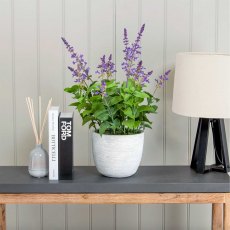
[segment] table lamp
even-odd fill
[[[199,119],[191,164],[191,168],[195,170],[198,173],[203,173],[211,171],[214,171],[230,172],[227,143],[224,122],[224,118],[230,118],[230,55],[206,53],[199,53],[189,52],[187,53],[178,53],[176,57],[176,64],[174,84],[172,109],[174,113],[190,117],[198,117]],[[208,166],[205,165],[207,151],[208,137],[210,125],[212,129],[214,150],[215,154],[215,164]]]

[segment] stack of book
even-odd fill
[[[55,106],[52,106],[49,111],[48,119],[49,127],[48,125],[49,135],[49,180],[59,180],[72,179],[73,161],[73,113],[64,113],[59,111],[59,107]]]

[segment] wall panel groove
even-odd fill
[[[113,59],[116,67],[117,64],[116,61],[117,60],[116,47],[116,0],[113,0]],[[117,228],[117,207],[116,203],[113,207],[113,229],[116,230]],[[114,74],[115,80],[117,76],[116,75],[116,71]]]

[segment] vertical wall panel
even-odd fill
[[[166,7],[167,11],[166,38],[167,43],[166,50],[166,68],[173,68],[175,61],[175,57],[177,52],[181,52],[188,51],[189,45],[189,8],[190,4],[189,0],[178,0],[176,1],[167,1],[167,6]],[[173,81],[173,77],[167,82],[166,109],[166,163],[170,165],[173,164],[187,164],[188,152],[188,118],[177,115],[172,113],[172,101]],[[166,205],[165,214],[165,229],[187,229],[187,205]],[[177,11],[180,10],[180,14],[176,14]],[[177,130],[176,133],[178,135],[175,135],[175,130]]]
[[[36,17],[36,1],[34,0],[29,2],[25,0],[19,2],[15,1],[14,8],[15,16],[14,14],[15,44],[15,83],[16,105],[16,130],[17,144],[16,148],[17,152],[17,165],[28,165],[28,155],[30,150],[35,147],[35,139],[33,133],[25,100],[26,96],[31,96],[34,100],[36,113],[37,109],[37,104],[36,100],[37,96],[37,48]]]
[[[64,36],[71,45],[75,48],[78,53],[82,53],[88,63],[88,32],[87,28],[88,22],[88,6],[87,1],[83,0],[66,0],[65,2],[64,17],[65,21],[64,28],[62,36]],[[76,110],[74,113],[74,165],[87,165],[89,156],[88,155],[89,151],[88,138],[88,130],[87,126],[82,126],[82,121],[80,116]],[[85,230],[89,228],[89,205],[68,205],[68,230],[75,229],[77,225],[79,229]],[[65,59],[64,66],[64,79],[65,87],[71,87],[74,83],[71,72],[67,68],[67,66],[71,66],[71,58],[64,45],[62,43],[64,54]],[[66,98],[65,103],[65,111],[73,111],[76,109],[67,105],[73,102],[72,95],[65,93],[64,97]]]
[[[229,12],[230,2],[227,0],[216,0],[216,7],[219,9],[216,9],[216,10],[218,14],[216,18],[216,23],[217,29],[216,27],[217,33],[217,37],[216,35],[217,40],[216,43],[218,52],[221,53],[229,54],[230,48],[230,27],[229,29],[230,21],[230,17]],[[227,138],[228,144],[228,149],[230,146],[230,124],[229,119],[225,119],[225,125]]]
[[[87,32],[88,19],[87,15],[88,7],[87,1],[83,0],[65,0],[65,26],[64,30],[65,34],[63,34],[69,43],[75,48],[77,52],[83,54],[87,62],[89,58],[88,55],[88,47],[87,49],[88,41],[88,30]],[[79,112],[75,111],[74,116],[74,120],[75,124],[74,133],[74,165],[88,165],[88,154],[89,150],[88,143],[88,130],[87,125],[82,127],[82,121]],[[74,83],[71,72],[67,68],[67,66],[71,66],[71,59],[69,54],[65,48],[66,47],[62,44],[63,49],[65,56],[65,63],[64,69],[65,67],[64,77],[65,87],[71,87]],[[74,111],[75,109],[74,107],[69,107],[68,105],[73,102],[72,95],[65,93],[66,101],[65,110],[71,111],[70,110]]]
[[[194,0],[193,3],[193,25],[192,32],[193,30],[192,37],[192,51],[195,52],[215,52],[217,47],[216,46],[216,28],[215,21],[216,17],[215,6],[215,2],[214,0],[210,1],[204,0],[200,1]],[[212,137],[212,133],[210,131],[209,136],[207,153],[207,157],[206,160],[207,164],[212,164],[214,160],[213,147]],[[191,138],[192,136],[192,147],[194,144],[196,131],[197,127],[198,119],[196,118],[192,118],[192,127],[191,129],[192,133]]]
[[[146,25],[142,40],[142,59],[145,67],[149,70],[154,70],[153,75],[150,80],[150,84],[147,89],[150,93],[154,91],[155,83],[155,78],[162,74],[163,70],[163,61],[164,39],[164,1],[160,0],[142,0],[141,13],[141,24],[145,23]],[[163,165],[163,90],[159,89],[156,93],[156,97],[160,98],[160,102],[158,104],[158,110],[157,114],[151,115],[149,116],[151,121],[153,122],[152,129],[145,129],[145,141],[142,162],[143,165]],[[141,230],[154,229],[158,230],[162,228],[162,223],[163,219],[162,212],[162,205],[141,205]]]
[[[39,67],[40,93],[44,101],[44,103],[48,103],[49,98],[53,97],[53,105],[60,106],[61,111],[63,108],[63,78],[62,74],[63,69],[62,58],[62,45],[61,41],[62,31],[62,0],[49,0],[51,1],[40,0],[39,3],[39,49],[39,61],[40,65]],[[44,205],[44,208],[42,208],[43,228],[48,230],[49,229],[58,229],[62,230],[65,229],[65,205]],[[44,145],[48,151],[48,139],[47,132],[44,136]]]
[[[100,58],[105,54],[107,58],[111,54],[113,54],[113,0],[98,0],[96,1],[91,1],[90,10],[90,54],[91,74],[97,79],[95,72],[97,67],[100,62]],[[113,205],[93,205],[92,210],[92,228],[96,230],[105,229],[113,229],[114,224]],[[93,163],[93,161],[90,162]]]
[[[176,53],[188,51],[189,45],[189,0],[179,0],[175,1],[167,1],[167,21],[166,28],[167,26],[166,38],[167,42],[166,47],[166,69],[174,69]],[[173,75],[167,83],[166,113],[166,163],[170,165],[175,164],[187,164],[188,147],[187,122],[188,118],[186,117],[180,116],[172,112],[172,103],[173,81]],[[176,14],[177,10],[180,10],[180,14]],[[177,135],[175,135],[175,130],[177,130]]]
[[[189,229],[194,230],[210,230],[211,228],[211,223],[212,211],[211,204],[191,204],[190,207],[190,225]]]
[[[123,61],[124,56],[123,53],[124,46],[123,43],[123,32],[124,28],[127,28],[129,40],[130,42],[134,42],[138,31],[138,0],[117,0],[116,3],[116,59],[117,69],[116,78],[120,81],[125,80],[125,73],[121,68],[121,64]],[[116,217],[116,222],[117,230],[130,229],[134,230],[138,228],[138,205],[117,205],[116,212],[117,210]]]
[[[116,3],[116,57],[117,69],[117,73],[116,75],[118,80],[125,80],[126,78],[124,71],[121,68],[121,63],[123,62],[124,56],[123,51],[124,47],[123,42],[123,36],[124,28],[126,28],[128,33],[128,38],[131,43],[135,41],[138,30],[139,29],[138,24],[138,0],[117,0]]]
[[[193,25],[192,32],[193,30],[192,43],[192,48],[194,52],[214,52],[215,50],[215,1],[213,0],[193,0]]]
[[[193,0],[192,31],[192,51],[207,52],[212,52],[217,51],[215,46],[216,35],[215,31],[216,27],[215,21],[217,16],[215,10],[215,0],[209,1],[205,0],[199,1],[201,0]],[[195,230],[200,229],[211,229],[211,205],[190,205],[190,228]],[[207,153],[207,164],[213,163],[214,156],[213,153],[213,149],[212,134],[210,129],[208,148]],[[191,136],[191,146],[193,149],[196,132],[198,119],[192,117]],[[206,213],[205,217],[201,216],[200,212]]]
[[[229,30],[230,30],[229,26],[230,21],[229,20],[229,10],[230,4],[229,0],[216,0],[216,8],[218,9],[215,9],[218,14],[216,18],[217,34],[216,39],[217,37],[217,42],[216,40],[217,46],[217,52],[230,54],[229,53],[230,49],[230,43],[229,45],[230,37]]]
[[[12,24],[11,17],[11,6],[10,1],[5,0],[0,2],[0,26],[1,30],[0,37],[0,49],[2,54],[0,57],[0,89],[1,95],[7,95],[4,97],[0,97],[0,118],[1,116],[0,125],[1,129],[5,131],[0,132],[0,160],[1,158],[0,165],[12,165],[14,162],[14,148],[13,141],[14,143],[13,116],[13,82],[14,80],[12,74],[13,74],[12,65],[13,61],[12,60],[12,39],[11,22]]]
[[[151,204],[147,204],[145,205],[141,205],[141,230],[156,230],[163,229],[163,223],[162,225],[163,219],[162,204],[157,204],[153,205]]]
[[[42,229],[47,230],[55,229],[56,230],[64,230],[65,228],[65,206],[63,205],[43,205],[43,224]]]
[[[16,163],[19,165],[28,165],[28,157],[29,153],[35,146],[35,139],[33,135],[32,128],[24,97],[29,96],[35,99],[37,98],[37,47],[36,40],[37,42],[36,23],[36,0],[30,1],[23,0],[19,2],[17,1],[14,2],[14,11],[15,47],[15,84],[16,106],[16,135],[17,139],[16,146]],[[33,223],[34,229],[39,229],[40,224],[39,205],[19,205],[19,216],[18,229],[24,229],[24,226],[28,226],[32,224],[30,220],[33,219]],[[26,212],[28,216],[21,215]],[[35,101],[35,112],[36,108],[37,103]]]
[[[13,14],[13,6],[10,1],[5,0],[0,2],[0,31],[1,29],[0,38],[0,48],[1,52],[0,59],[0,90],[1,94],[0,101],[0,118],[1,116],[0,124],[1,130],[5,130],[0,133],[0,153],[1,165],[14,165],[14,103],[14,89],[13,52],[13,32],[12,28],[13,20],[12,22]],[[16,229],[16,205],[6,205],[7,225],[7,229],[11,230]],[[1,95],[6,95],[4,97]]]
[[[147,88],[148,91],[153,93],[156,84],[154,79],[161,75],[163,71],[163,67],[164,31],[164,1],[158,0],[142,0],[142,23],[145,23],[146,25],[142,40],[142,58],[144,66],[149,70],[154,70],[153,75],[150,79],[150,84]],[[151,121],[153,121],[152,129],[145,129],[145,143],[143,156],[142,163],[146,165],[152,165],[163,164],[163,90],[159,89],[155,96],[159,98],[158,109],[157,114],[151,115]]]
[[[122,229],[129,230],[133,230],[138,229],[138,206],[136,205],[117,205],[116,222],[116,229],[119,230],[124,230]]]
[[[68,205],[68,230],[77,230],[75,229],[84,230],[88,230],[90,229],[89,212],[89,205]]]

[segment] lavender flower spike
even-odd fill
[[[156,80],[155,78],[156,84],[156,90],[157,88],[161,88],[165,85],[164,84],[168,79],[168,75],[170,74],[171,70],[167,70],[163,75],[160,75]]]
[[[145,72],[145,67],[143,67],[143,64],[141,60],[139,60],[141,53],[141,45],[140,47],[141,38],[145,28],[145,24],[144,23],[141,27],[140,31],[139,31],[136,39],[135,42],[130,45],[129,44],[128,40],[127,31],[128,30],[124,29],[124,35],[123,42],[125,46],[125,48],[123,51],[125,55],[124,60],[122,64],[122,69],[125,71],[127,78],[133,78],[137,84],[139,84],[144,87],[145,83],[149,83],[149,79],[153,72],[154,71]]]
[[[139,43],[141,39],[143,32],[144,32],[145,24],[143,24],[139,32],[136,40],[135,43]]]
[[[112,61],[112,54],[110,54],[110,57],[109,55],[108,60],[106,60],[106,56],[104,54],[103,57],[101,59],[101,63],[97,66],[98,70],[96,72],[99,76],[100,77],[103,79],[108,79],[112,77],[113,73],[117,72],[116,71],[115,69],[115,65]]]
[[[128,29],[124,28],[124,37],[123,42],[126,48],[128,46],[129,42],[127,32],[127,30]]]
[[[68,69],[72,72],[72,76],[75,78],[75,82],[77,82],[80,84],[86,84],[86,80],[88,80],[90,79],[89,72],[89,67],[87,67],[87,63],[84,59],[84,58],[83,54],[78,54],[75,52],[73,47],[68,43],[66,39],[62,37],[63,38],[61,38],[64,43],[65,44],[67,49],[71,55],[70,55],[72,59],[73,67],[69,66]]]

